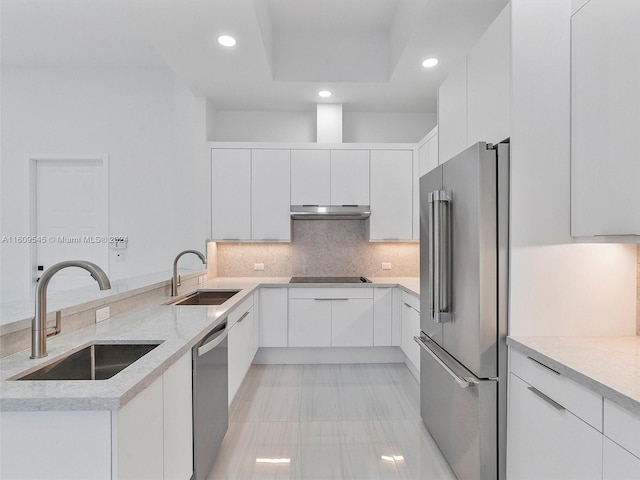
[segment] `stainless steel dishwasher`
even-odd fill
[[[227,320],[226,318],[208,333],[203,340],[193,348],[193,416],[194,450],[194,473],[192,479],[197,480],[205,480],[214,464],[218,450],[228,428],[228,359]]]

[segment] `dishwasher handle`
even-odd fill
[[[218,327],[211,332],[205,337],[197,348],[197,356],[203,356],[224,341],[228,333],[227,326],[227,320],[225,319]]]

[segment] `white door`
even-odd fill
[[[108,228],[108,193],[106,164],[103,159],[49,159],[36,161],[35,217],[37,239],[42,239],[36,243],[36,265],[45,270],[59,262],[67,260],[85,260],[98,264],[108,275],[109,259]],[[61,270],[52,279],[48,290],[63,290],[95,284],[87,271],[75,268]]]

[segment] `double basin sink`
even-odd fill
[[[104,380],[112,377],[157,347],[161,342],[103,343],[95,342],[65,356],[30,373],[13,378],[13,380]],[[239,290],[200,290],[167,304],[169,305],[220,305],[239,292]]]

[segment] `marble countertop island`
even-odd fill
[[[239,278],[219,277],[202,284],[197,289],[231,289],[241,291],[220,306],[172,306],[165,304],[173,299],[165,296],[158,301],[113,317],[106,321],[62,335],[48,338],[48,356],[41,359],[30,359],[30,350],[25,350],[3,358],[0,362],[0,411],[79,410],[116,410],[122,407],[160,376],[173,364],[201,340],[240,303],[260,287],[291,286],[288,278],[245,277]],[[31,372],[93,342],[104,343],[162,342],[159,346],[110,379],[91,381],[82,380],[56,381],[15,380],[15,378]],[[371,278],[372,283],[352,284],[320,284],[325,287],[399,287],[413,294],[419,294],[419,278],[386,277],[382,278]],[[319,284],[303,284],[317,287]]]

